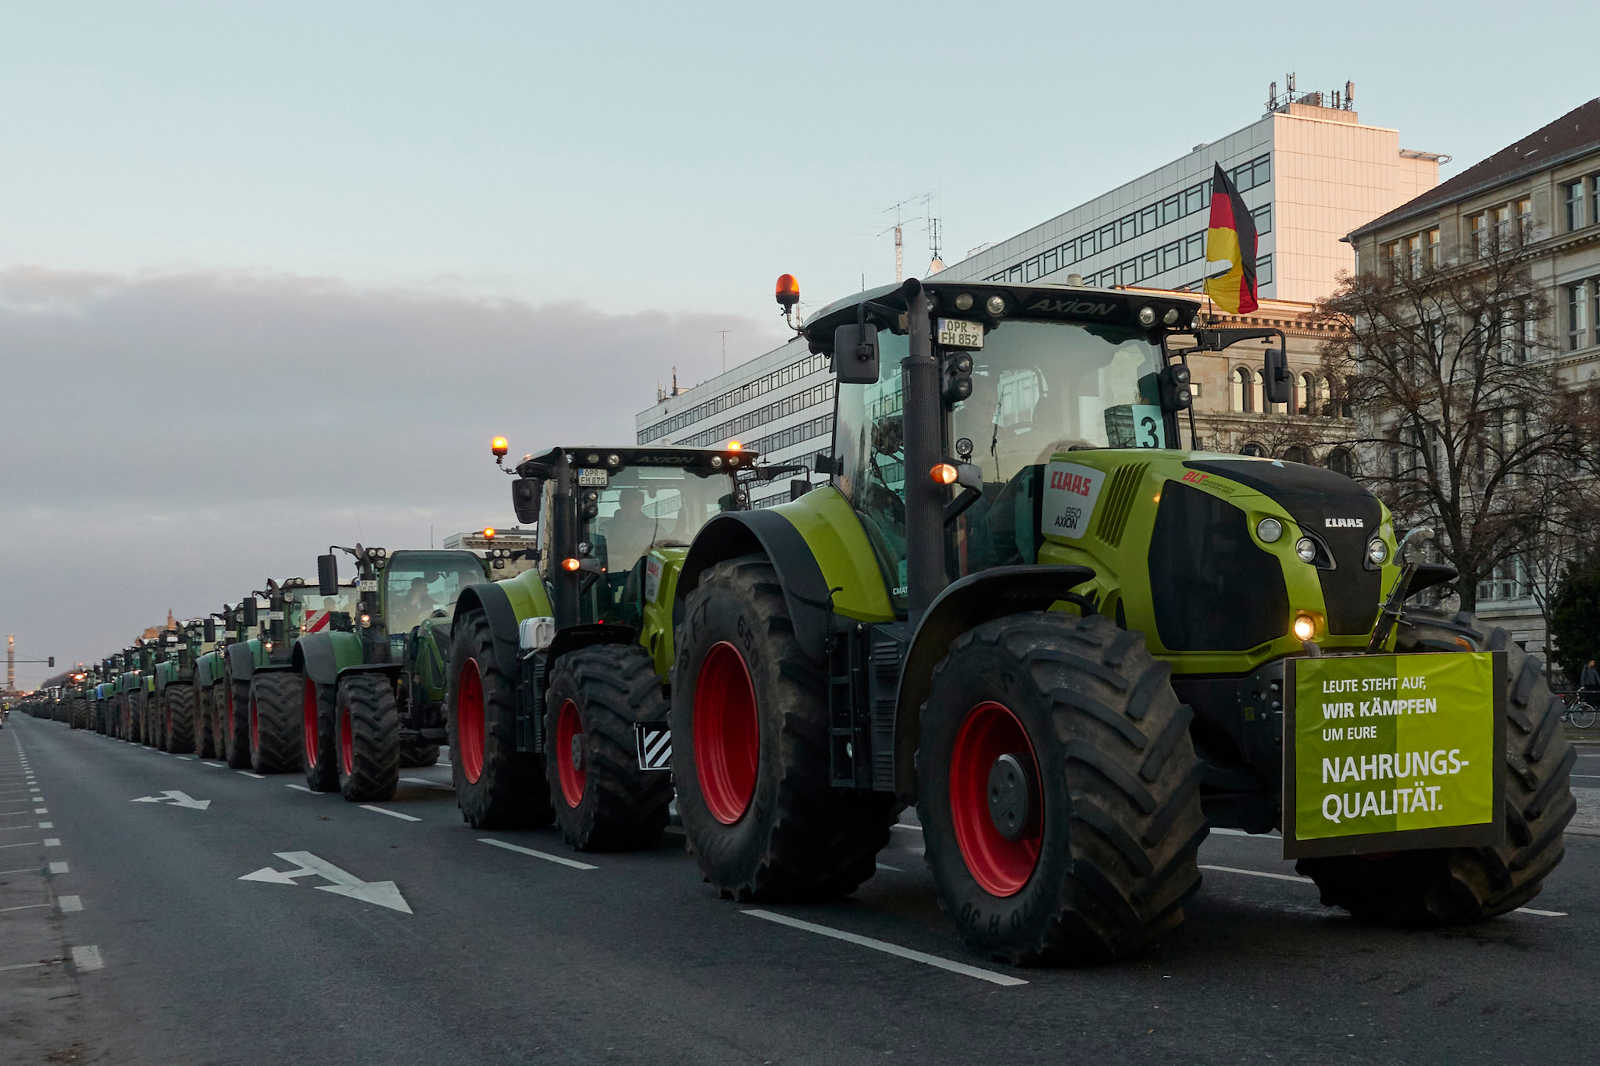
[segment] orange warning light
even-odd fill
[[[779,276],[775,286],[775,296],[777,303],[786,310],[793,308],[799,301],[799,284],[794,275],[786,273]]]

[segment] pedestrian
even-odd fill
[[[1600,669],[1597,669],[1596,660],[1591,658],[1583,667],[1580,678],[1579,699],[1594,706],[1600,695]]]

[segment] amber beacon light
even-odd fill
[[[799,285],[796,276],[786,273],[779,276],[775,286],[775,296],[777,303],[787,311],[793,308],[799,302]]]
[[[497,457],[502,457],[507,454],[509,447],[507,438],[500,436],[495,436],[491,442],[491,449],[493,454]]]

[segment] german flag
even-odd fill
[[[1206,262],[1222,261],[1231,264],[1225,271],[1207,276],[1204,283],[1205,291],[1217,305],[1230,314],[1250,313],[1258,308],[1257,274],[1257,235],[1251,213],[1219,164],[1214,164],[1213,188],[1205,250]]]

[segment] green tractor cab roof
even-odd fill
[[[1008,319],[1069,321],[1141,328],[1190,329],[1202,306],[1198,299],[1134,290],[1094,288],[1057,284],[1019,285],[928,280],[922,283],[937,315],[980,321],[991,328]],[[813,353],[832,354],[835,327],[856,322],[862,305],[868,304],[867,320],[900,330],[898,322],[884,322],[884,310],[903,316],[907,306],[904,284],[876,287],[832,303],[810,317],[801,329]],[[1140,316],[1147,307],[1153,316]]]

